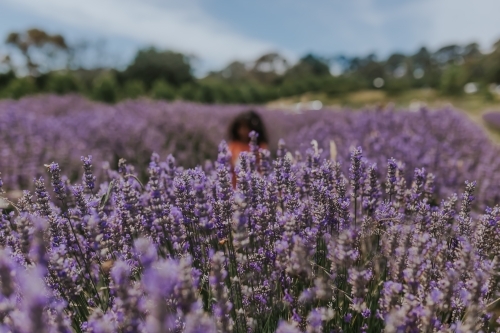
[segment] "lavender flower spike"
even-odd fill
[[[392,158],[388,160],[388,162],[387,167],[388,165],[387,177],[385,185],[386,185],[386,193],[390,195],[391,196],[396,193],[395,188],[397,179],[396,176],[397,168],[397,164],[396,159]]]
[[[362,156],[362,147],[358,147],[352,151],[351,152],[351,164],[349,170],[349,176],[353,190],[355,193],[360,189],[361,185],[360,181],[362,176],[362,165],[361,167],[362,161],[361,162]]]
[[[225,333],[232,332],[232,327],[233,325],[230,312],[233,306],[229,298],[228,292],[225,281],[228,274],[224,267],[225,265],[225,258],[223,252],[219,251],[212,256],[211,263],[212,268],[209,280],[212,292],[216,300],[216,304],[214,304],[214,313],[217,319],[220,332]]]
[[[54,191],[58,200],[63,201],[66,197],[66,193],[64,184],[61,178],[61,171],[59,166],[58,163],[52,162],[51,164],[47,166],[47,168],[51,176],[51,182]]]
[[[91,192],[92,192],[95,186],[96,177],[93,175],[92,170],[92,155],[88,155],[87,157],[81,156],[81,160],[83,163],[84,174],[83,177],[83,184],[84,182],[86,188]]]

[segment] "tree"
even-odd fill
[[[277,53],[269,53],[261,56],[256,60],[250,72],[252,76],[260,83],[269,84],[277,83],[280,78],[290,67],[287,60],[284,57]]]
[[[233,61],[223,69],[219,71],[213,71],[209,72],[207,76],[202,80],[211,80],[220,82],[223,81],[233,83],[241,83],[249,81],[251,79],[249,70],[248,70],[246,65],[242,62],[238,61]]]
[[[301,63],[306,64],[310,67],[312,74],[316,76],[330,75],[330,70],[327,61],[317,56],[312,54],[307,55],[301,59]]]
[[[415,67],[420,68],[426,71],[432,66],[433,61],[431,55],[427,49],[428,48],[422,47],[421,47],[418,52],[411,57]]]
[[[352,76],[362,79],[366,80],[369,85],[372,86],[372,82],[377,78],[385,78],[385,71],[383,63],[377,61],[375,55],[371,54],[366,57],[359,60],[358,67],[356,73]]]
[[[485,56],[484,63],[484,68],[485,74],[484,81],[488,83],[493,83],[500,84],[500,40],[493,45],[493,52]]]
[[[441,48],[437,51],[434,53],[433,57],[436,59],[438,63],[442,64],[442,65],[451,63],[455,63],[461,60],[462,56],[463,48],[457,45],[452,44]]]
[[[10,55],[8,54],[4,54],[0,53],[0,73],[6,72],[11,72],[13,71],[13,67]]]
[[[441,79],[441,85],[440,87],[443,94],[450,95],[459,95],[463,93],[463,88],[466,82],[466,74],[463,67],[453,64],[452,65],[448,65],[446,69],[443,73]]]
[[[483,55],[482,54],[479,48],[479,44],[477,43],[471,43],[467,45],[466,45],[463,51],[463,54],[464,58],[468,59],[473,58],[479,58]]]
[[[466,70],[467,74],[467,82],[471,81],[475,82],[482,81],[485,75],[484,66],[484,57],[479,48],[479,45],[476,43],[471,43],[466,45],[464,49],[463,55],[464,59],[464,66]]]
[[[330,70],[327,61],[319,57],[312,54],[309,54],[300,59],[300,60],[297,64],[292,67],[286,72],[285,76],[287,80],[296,79],[302,79],[306,77],[317,76],[330,76]]]
[[[420,79],[416,78],[413,82],[413,87],[432,87],[436,88],[439,87],[441,75],[441,71],[437,63],[433,58],[430,52],[423,46],[418,52],[411,56],[412,66],[413,64],[413,70],[417,69],[422,71],[422,76]]]
[[[404,65],[407,59],[408,58],[404,55],[400,53],[393,53],[387,60],[385,64],[386,69],[390,74],[394,74],[397,69]]]
[[[248,71],[244,63],[237,61],[235,61],[231,63],[220,72],[220,75],[225,79],[229,81],[236,82],[241,82],[247,80],[249,75]]]
[[[13,32],[9,34],[6,40],[7,44],[12,46],[19,50],[26,60],[26,66],[29,74],[33,76],[39,75],[40,67],[45,67],[44,70],[51,70],[50,59],[55,59],[58,53],[62,51],[65,52],[69,49],[64,38],[58,34],[52,35],[40,29],[30,29],[24,32]],[[35,54],[43,54],[45,59],[37,62],[34,62]]]
[[[192,70],[189,57],[183,54],[170,51],[160,51],[155,48],[147,48],[139,51],[136,56],[133,62],[123,73],[125,80],[131,80],[133,79],[143,81],[148,90],[156,80],[162,79],[175,87],[179,87],[182,85],[193,81]]]

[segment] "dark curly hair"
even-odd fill
[[[268,140],[266,131],[265,126],[259,114],[252,110],[250,110],[240,114],[234,119],[229,128],[229,137],[231,141],[239,141],[238,130],[241,126],[247,126],[250,131],[255,131],[258,135],[258,144],[268,143]]]

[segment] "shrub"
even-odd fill
[[[107,74],[103,74],[95,79],[93,83],[92,90],[92,96],[95,100],[104,102],[109,103],[113,103],[117,101],[118,95],[118,85],[113,75]]]
[[[158,99],[170,100],[174,100],[176,96],[176,94],[174,88],[165,81],[163,80],[157,80],[153,85],[151,93],[153,98]]]
[[[36,92],[37,90],[36,86],[32,78],[28,77],[24,77],[22,78],[17,78],[10,81],[6,87],[4,91],[4,95],[9,98],[18,99],[24,96],[32,94]]]
[[[144,83],[138,80],[128,80],[130,81],[126,81],[123,88],[123,92],[124,98],[129,98],[134,99],[139,97],[145,95],[145,87]]]
[[[46,90],[49,92],[55,93],[59,95],[63,95],[69,93],[82,91],[82,86],[74,76],[70,74],[64,73],[53,73],[49,75],[49,76],[45,85]]]
[[[184,84],[179,90],[179,95],[183,100],[188,101],[196,101],[198,97],[197,95],[198,91],[197,87],[192,84]]]

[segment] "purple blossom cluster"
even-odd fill
[[[91,102],[79,96],[59,96],[45,95],[18,100],[0,100],[0,170],[4,175],[4,189],[9,190],[33,189],[32,178],[44,174],[44,165],[56,160],[67,176],[61,180],[73,183],[81,177],[85,177],[84,192],[96,190],[91,188],[96,181],[103,182],[109,169],[117,168],[119,159],[123,158],[139,168],[138,179],[145,181],[149,175],[145,171],[153,151],[163,156],[174,155],[179,165],[192,168],[216,157],[218,143],[225,139],[226,127],[239,112],[248,110],[249,106],[204,105],[181,102],[169,103],[146,100],[126,101],[113,106]],[[414,112],[376,109],[354,111],[322,110],[296,114],[256,107],[268,128],[271,151],[276,151],[278,139],[284,138],[292,155],[305,154],[311,140],[316,139],[321,157],[329,157],[331,141],[335,143],[337,160],[342,162],[342,171],[349,174],[350,151],[352,147],[361,147],[368,158],[381,170],[386,168],[388,159],[392,157],[404,164],[405,181],[409,182],[415,168],[424,168],[437,177],[433,187],[438,200],[445,199],[467,180],[475,179],[477,184],[475,205],[482,209],[499,201],[500,187],[500,149],[492,143],[482,129],[458,112],[450,109]],[[94,164],[94,179],[88,177],[81,167],[81,156],[87,157],[92,155],[88,162]],[[349,182],[360,180],[349,178]],[[372,170],[374,175],[380,171]]]
[[[455,192],[456,188],[468,180],[473,179],[477,181],[476,204],[483,209],[500,201],[500,148],[490,140],[484,130],[468,119],[466,115],[452,109],[445,108],[437,111],[422,109],[417,112],[372,109],[370,110],[336,112],[333,116],[325,111],[318,115],[318,121],[311,121],[294,133],[286,137],[287,143],[296,150],[305,151],[308,147],[307,143],[315,139],[323,150],[322,157],[328,157],[330,141],[333,140],[338,150],[338,159],[347,164],[350,150],[354,147],[360,146],[370,160],[380,167],[386,167],[388,159],[394,158],[404,165],[406,182],[409,182],[415,168],[424,168],[435,175],[436,180],[432,186],[439,199],[445,199]],[[347,173],[348,169],[342,169]]]
[[[170,103],[147,100],[127,101],[113,106],[92,102],[78,95],[59,96],[53,95],[43,95],[24,98],[18,101],[10,100],[0,100],[0,169],[4,174],[5,188],[11,190],[22,190],[32,186],[32,178],[44,173],[44,165],[56,160],[72,182],[82,175],[81,156],[91,155],[91,161],[96,167],[94,176],[100,181],[104,180],[107,171],[102,170],[110,167],[116,168],[120,157],[146,170],[151,155],[154,151],[163,156],[174,154],[179,164],[185,167],[193,167],[201,165],[217,156],[217,145],[225,138],[227,127],[233,118],[242,111],[248,110],[249,106],[225,106],[178,102]],[[280,127],[271,131],[270,139],[274,142],[286,135],[285,131],[293,128],[291,118],[278,119],[283,113],[264,112],[263,108],[257,108],[268,124],[279,123]],[[146,180],[147,172],[139,175],[142,180]]]
[[[133,332],[281,332],[494,332],[499,328],[498,301],[500,295],[498,257],[500,253],[500,206],[489,207],[482,215],[471,214],[477,191],[476,182],[466,182],[439,204],[433,190],[439,181],[424,168],[413,169],[413,176],[407,179],[405,165],[396,159],[390,159],[385,170],[370,161],[361,147],[351,149],[348,163],[344,166],[336,159],[324,158],[316,142],[301,156],[294,157],[281,139],[275,159],[271,159],[269,150],[256,148],[240,156],[236,169],[237,187],[232,186],[228,147],[223,141],[220,145],[217,160],[192,169],[180,167],[174,157],[152,154],[147,171],[147,182],[140,182],[138,170],[122,158],[116,170],[108,169],[103,182],[95,181],[91,159],[83,156],[81,167],[84,175],[80,182],[70,183],[63,175],[64,171],[56,162],[46,165],[47,177],[36,178],[33,191],[25,190],[22,197],[11,205],[12,209],[0,212],[0,330],[7,332],[86,332],[90,333]]]
[[[496,111],[492,111],[485,113],[482,117],[484,122],[489,126],[497,130],[500,130],[500,112]]]

